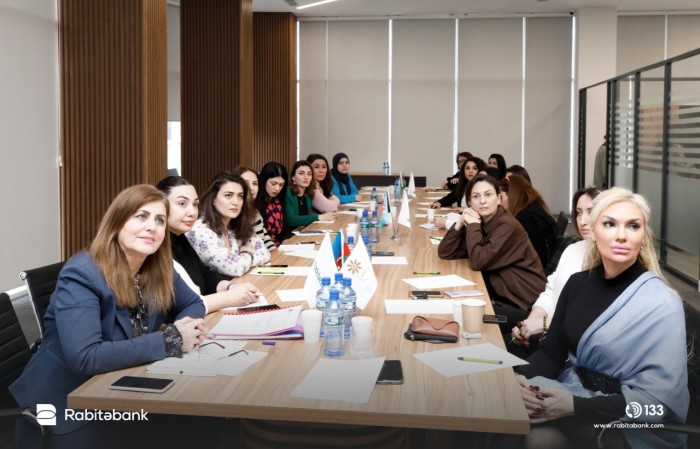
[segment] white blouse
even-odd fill
[[[223,239],[216,234],[210,227],[198,219],[192,229],[186,235],[190,245],[194,248],[202,262],[222,274],[237,277],[241,276],[253,266],[267,263],[270,259],[270,253],[262,240],[254,234],[245,242],[236,239],[233,231],[228,230],[228,238],[231,250],[227,248]],[[255,248],[252,257],[247,253],[241,253],[239,249],[242,246],[249,246]]]

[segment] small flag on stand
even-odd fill
[[[360,238],[354,249],[343,265],[340,271],[346,277],[352,277],[352,286],[357,295],[357,307],[364,309],[367,305],[377,289],[378,282],[368,253],[363,241]]]
[[[404,191],[400,209],[399,215],[397,219],[397,223],[406,227],[411,228],[410,214],[409,207],[409,202],[406,191]]]
[[[321,286],[321,277],[333,277],[338,270],[336,265],[331,241],[328,232],[324,236],[322,243],[312,265],[311,270],[305,282],[304,288],[307,301],[310,307],[314,309],[316,294]]]
[[[416,197],[416,192],[415,181],[413,172],[411,172],[407,189],[408,190],[408,194],[414,197]]]

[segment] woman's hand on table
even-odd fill
[[[515,377],[519,384],[520,393],[531,421],[534,424],[541,423],[560,418],[572,415],[574,411],[573,400],[573,395],[568,391],[559,389],[543,388],[531,384],[522,374]]]
[[[258,301],[259,288],[254,285],[246,282],[247,283],[233,283],[227,288],[226,293],[228,304],[224,307],[240,307],[249,305]]]
[[[183,338],[182,351],[187,352],[198,347],[205,338],[208,330],[202,318],[185,317],[174,322],[175,327],[177,328]]]

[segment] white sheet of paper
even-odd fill
[[[437,230],[438,228],[435,224],[431,223],[422,223],[424,224],[420,224],[419,227],[424,229],[431,230]]]
[[[407,265],[408,263],[406,258],[402,256],[375,256],[371,258],[372,265]]]
[[[478,290],[472,290],[455,291],[451,292],[445,292],[445,294],[451,298],[455,298],[480,296],[484,296],[484,293]]]
[[[414,218],[427,218],[427,214],[418,214],[418,213],[414,215]]]
[[[313,222],[313,223],[326,224],[330,224],[335,222],[335,220],[318,220]]]
[[[281,244],[277,249],[280,251],[285,252],[296,251],[304,249],[307,250],[309,249],[314,250],[316,243],[299,243],[297,244]]]
[[[237,307],[233,307],[233,306],[220,309],[223,312],[234,312],[240,309],[245,309],[251,307],[255,307],[269,304],[265,297],[261,294],[256,302],[245,306]]]
[[[432,204],[432,202],[418,202],[417,204],[421,206],[428,206]]]
[[[311,259],[315,259],[318,253],[318,250],[310,249],[309,250],[301,249],[302,250],[289,251],[285,253],[286,255],[291,256],[304,258]]]
[[[305,289],[301,288],[302,289],[296,289],[276,290],[276,293],[282,302],[298,302],[307,300],[305,293]]]
[[[443,207],[434,210],[452,210],[455,208],[447,207]],[[426,210],[426,212],[428,208],[423,207],[419,207],[418,210]],[[436,215],[437,217],[437,214]]]
[[[342,206],[344,206],[354,208],[368,208],[369,206],[370,201],[355,201],[357,202],[347,203]]]
[[[475,283],[456,275],[452,274],[453,275],[436,276],[413,278],[401,279],[405,282],[411,285],[418,290],[432,290],[444,288],[476,285]]]
[[[432,200],[436,201],[441,199],[445,196],[430,196],[432,197],[427,196],[424,198],[428,200]],[[426,203],[429,204],[433,204],[431,203]]]
[[[338,214],[357,216],[357,212],[356,211],[342,210],[344,211],[339,211],[335,213]]]
[[[175,374],[201,376],[210,376],[219,375],[236,376],[266,356],[268,352],[252,351],[246,353],[240,353],[228,358],[228,355],[244,348],[247,341],[221,341],[217,340],[216,344],[211,344],[201,347],[197,350],[183,354],[183,358],[169,357],[153,363],[147,367],[147,372],[153,374]],[[224,346],[224,348],[220,348],[217,344]]]
[[[308,276],[310,271],[311,267],[290,266],[286,268],[280,268],[279,271],[274,271],[274,268],[270,268],[263,270],[259,272],[255,269],[251,270],[250,274],[254,275],[267,276],[273,276],[277,275],[288,276]]]
[[[338,400],[359,403],[365,403],[369,401],[385,357],[374,358],[354,360],[336,360],[321,358],[317,362],[291,394],[294,397],[300,397],[329,400]]]
[[[527,364],[527,362],[490,343],[484,343],[479,345],[467,346],[462,346],[450,349],[422,353],[413,355],[418,359],[446,377],[453,377],[459,375],[476,373],[495,370],[515,366]],[[499,360],[503,362],[502,364],[463,361],[458,359],[458,357],[473,357],[477,358]]]
[[[439,245],[442,240],[442,237],[438,237],[430,236],[429,238],[430,242],[434,245]]]
[[[433,299],[429,300],[395,299],[385,299],[385,309],[387,314],[446,314],[453,315],[454,311],[454,301],[452,300]]]

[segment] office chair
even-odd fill
[[[36,420],[28,408],[20,408],[9,392],[9,386],[20,376],[32,355],[9,297],[6,293],[0,293],[0,447],[13,447],[14,439],[15,418],[24,415]]]
[[[567,214],[562,210],[558,215],[556,220],[557,234],[558,237],[564,236],[570,221]]]
[[[57,263],[25,271],[20,273],[20,279],[24,280],[28,289],[30,298],[35,310],[42,335],[45,330],[43,319],[50,302],[50,298],[55,288],[59,274],[65,262]]]

